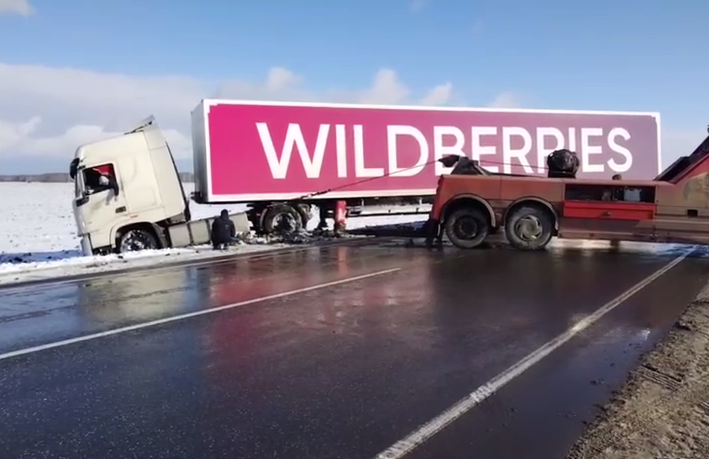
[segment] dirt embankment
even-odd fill
[[[601,414],[569,452],[568,459],[709,459],[709,285],[707,285],[690,305],[668,335],[648,354],[626,383],[603,409]]]

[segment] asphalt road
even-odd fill
[[[308,458],[373,458],[387,449],[393,458],[404,457],[394,444],[412,450],[406,458],[562,458],[594,412],[594,405],[606,400],[639,358],[667,330],[709,276],[709,263],[700,256],[690,256],[589,325],[541,359],[538,350],[679,256],[684,249],[625,244],[620,250],[557,248],[541,253],[524,253],[506,249],[437,252],[380,244],[362,247],[326,247],[210,265],[143,272],[0,292],[0,458],[142,458]],[[488,397],[462,410],[458,401],[483,386]],[[536,351],[536,356],[525,372],[508,370]],[[421,426],[443,414],[447,425]],[[500,374],[511,376],[506,385],[499,385]],[[411,439],[426,440],[412,449]]]

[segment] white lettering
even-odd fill
[[[429,148],[426,139],[420,131],[413,126],[397,125],[387,126],[389,172],[390,176],[409,177],[419,174],[424,168],[428,160],[429,152]],[[406,168],[399,168],[398,163],[397,137],[401,135],[407,135],[413,137],[419,145],[419,158],[414,166]]]
[[[347,162],[346,139],[346,129],[345,125],[339,124],[335,126],[336,144],[337,164],[338,178],[347,178]]]
[[[591,164],[591,155],[603,154],[603,147],[595,145],[590,145],[590,136],[598,137],[603,135],[603,130],[600,128],[581,128],[581,155],[582,163],[581,170],[584,172],[598,172],[603,173],[605,168],[603,164]]]
[[[505,127],[503,130],[503,166],[504,172],[508,174],[512,173],[512,159],[515,157],[524,168],[525,173],[532,174],[533,170],[530,165],[527,159],[527,155],[531,150],[533,142],[531,136],[526,129],[519,127]],[[523,145],[519,148],[513,148],[512,141],[513,136],[521,137],[523,141]]]
[[[433,148],[435,161],[435,174],[438,176],[452,171],[452,168],[446,168],[437,160],[447,155],[465,156],[463,149],[465,145],[465,140],[463,132],[455,126],[435,126],[433,131],[434,139],[434,143]],[[444,136],[451,136],[455,138],[455,143],[448,146],[444,145]]]
[[[541,127],[537,129],[537,173],[544,173],[546,170],[546,157],[553,151],[562,149],[564,144],[564,137],[562,133],[559,129],[551,127]],[[554,147],[546,147],[546,137],[554,137],[556,141]]]
[[[482,164],[481,156],[486,155],[496,155],[496,146],[485,146],[481,145],[481,137],[484,135],[497,135],[497,127],[473,127],[471,131],[472,135],[472,142],[471,146],[472,152],[472,159],[478,161]],[[499,173],[499,166],[482,166],[489,171],[493,173]]]
[[[381,177],[385,175],[385,172],[383,168],[367,168],[365,165],[365,151],[364,146],[363,125],[353,125],[354,136],[355,176],[359,178]]]
[[[256,123],[257,128],[266,157],[274,179],[286,179],[293,148],[297,148],[307,177],[316,179],[319,178],[330,128],[330,124],[322,124],[319,129],[315,147],[312,158],[311,158],[299,124],[289,123],[280,158],[278,158],[267,123]]]
[[[387,163],[372,167],[383,152],[366,149],[364,125],[334,124],[334,139],[330,142],[331,124],[322,124],[318,126],[317,138],[309,137],[307,142],[299,123],[288,123],[282,145],[276,145],[267,123],[255,123],[273,179],[287,180],[293,154],[299,156],[307,179],[318,179],[325,172],[340,179],[348,179],[352,160],[354,164],[354,178],[370,178],[387,176],[412,177],[421,173],[431,161],[436,176],[451,172],[437,160],[449,155],[466,156],[481,162],[488,171],[509,173],[521,169],[527,174],[544,173],[546,169],[546,157],[552,151],[564,148],[578,152],[581,160],[581,172],[598,174],[611,170],[615,173],[628,172],[635,162],[627,143],[632,137],[628,130],[618,127],[607,130],[596,127],[572,127],[561,129],[549,125],[528,130],[519,126],[473,126],[467,132],[454,125],[431,126],[426,135],[414,126],[404,125],[387,125]],[[326,153],[331,157],[332,169],[322,170]]]
[[[612,157],[608,162],[610,168],[617,173],[627,172],[632,167],[633,159],[631,152],[625,147],[617,143],[616,138],[621,137],[625,140],[629,140],[631,136],[627,130],[622,128],[613,128],[608,135],[608,143],[611,150],[620,154],[625,158],[625,162],[619,165]]]
[[[573,152],[577,152],[576,139],[576,128],[571,127],[573,128],[569,128],[568,139],[568,146],[565,148]]]

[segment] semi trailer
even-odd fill
[[[270,234],[285,222],[289,228],[306,226],[317,206],[320,222],[334,216],[336,230],[344,230],[346,217],[378,215],[369,210],[383,204],[433,201],[438,177],[451,171],[437,160],[447,155],[463,155],[479,161],[488,171],[537,175],[544,173],[544,160],[549,152],[563,147],[580,153],[580,177],[599,178],[618,173],[630,178],[653,177],[661,165],[659,114],[651,112],[609,112],[488,109],[452,107],[383,106],[225,100],[202,100],[191,113],[192,155],[195,181],[193,194],[186,193],[172,151],[153,116],[121,135],[79,146],[69,168],[75,187],[73,209],[84,254],[189,246],[209,242],[211,219],[192,220],[190,210],[191,201],[199,204],[246,204],[248,211],[230,216],[239,230]],[[424,206],[415,212],[426,214],[429,209]],[[409,213],[387,210],[386,215]]]

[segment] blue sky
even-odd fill
[[[138,0],[29,0],[36,11],[32,16],[0,15],[0,64],[36,64],[54,68],[67,67],[134,76],[169,75],[187,76],[214,83],[230,79],[261,81],[270,67],[279,66],[305,76],[305,85],[314,91],[324,87],[363,88],[370,84],[373,74],[382,67],[393,69],[417,95],[438,84],[451,81],[457,99],[471,105],[484,105],[501,93],[510,92],[526,107],[538,108],[661,111],[664,129],[679,138],[695,132],[697,144],[709,119],[705,101],[709,100],[708,67],[703,56],[709,43],[704,26],[709,13],[709,3],[697,1],[673,2],[653,0],[574,2],[555,0],[522,1],[394,0],[375,2],[349,0],[267,1],[257,2]],[[22,157],[0,157],[1,172],[29,170],[31,164]]]

